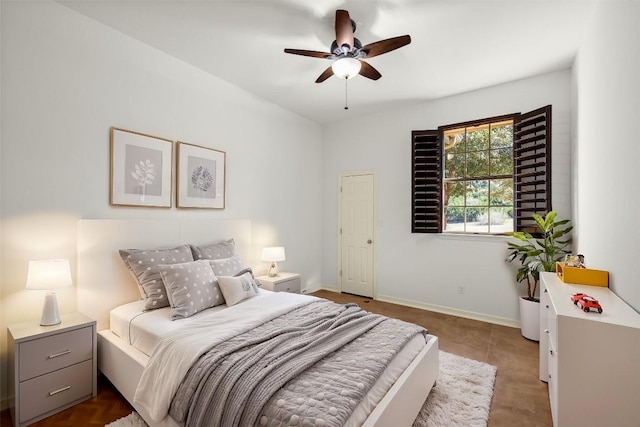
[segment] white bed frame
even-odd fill
[[[127,344],[109,331],[109,312],[117,306],[139,299],[138,289],[119,256],[118,249],[127,248],[153,248],[170,247],[185,243],[204,244],[234,237],[238,251],[248,265],[255,265],[251,224],[249,220],[196,220],[80,220],[78,224],[77,290],[79,311],[97,320],[98,334],[98,368],[116,387],[150,426],[179,426],[174,420],[167,416],[161,423],[154,423],[146,412],[133,403],[136,388],[149,357]],[[436,380],[439,373],[438,337],[432,337],[423,349],[383,398],[363,425],[367,427],[411,426]]]

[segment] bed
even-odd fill
[[[151,357],[161,337],[169,333],[164,328],[182,328],[191,321],[198,322],[203,318],[231,315],[235,306],[240,313],[250,307],[257,311],[259,306],[268,307],[280,304],[300,306],[313,306],[316,302],[312,296],[275,294],[260,289],[259,295],[228,309],[223,305],[199,313],[191,319],[169,322],[157,320],[169,318],[161,309],[145,312],[141,308],[140,295],[134,282],[119,256],[118,250],[124,248],[158,248],[187,243],[202,244],[233,238],[237,249],[247,265],[256,265],[258,248],[253,248],[251,220],[81,220],[78,224],[78,257],[77,274],[79,311],[96,319],[98,326],[98,368],[114,385],[151,426],[177,426],[181,424],[168,415],[161,418],[135,392],[140,388],[144,390],[146,367],[148,373],[157,361]],[[404,362],[399,355],[393,358],[390,365],[399,360],[395,366],[387,369],[393,377],[386,377],[371,389],[381,397],[378,403],[359,404],[355,412],[360,414],[351,420],[351,424],[368,426],[411,425],[434,384],[438,374],[438,338],[428,335],[417,348],[413,338],[413,348],[406,350]],[[170,389],[164,393],[173,394]]]

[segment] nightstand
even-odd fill
[[[78,313],[61,315],[61,323],[53,326],[40,326],[38,321],[20,323],[8,326],[8,394],[12,397],[9,403],[14,426],[19,427],[25,426],[45,418],[97,395],[96,321]]]
[[[301,293],[301,279],[299,274],[291,273],[281,272],[279,276],[273,277],[265,275],[256,277],[262,287],[265,289],[276,292],[282,292]]]

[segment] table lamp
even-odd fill
[[[68,286],[72,286],[72,282],[69,259],[55,259],[53,260],[41,260],[29,261],[28,272],[26,284],[26,289],[44,289],[49,290],[45,297],[40,325],[45,326],[55,325],[61,323],[58,307],[56,293],[51,289]]]
[[[264,247],[262,254],[262,260],[264,261],[271,262],[271,265],[267,273],[270,277],[275,277],[279,276],[279,270],[278,272],[277,262],[285,261],[285,251],[284,247]]]

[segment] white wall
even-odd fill
[[[516,112],[526,112],[551,103],[553,110],[552,136],[553,156],[552,174],[553,207],[563,217],[570,218],[570,117],[571,87],[570,74],[567,70],[502,85],[367,117],[325,126],[323,141],[323,282],[330,287],[338,287],[338,176],[341,172],[369,169],[376,171],[378,179],[378,268],[377,297],[393,300],[403,300],[419,306],[445,306],[449,310],[475,313],[508,324],[517,324],[518,312],[517,295],[525,292],[514,285],[514,267],[503,262],[507,252],[504,237],[455,236],[411,234],[411,130],[434,129],[439,126]],[[464,296],[457,293],[458,283],[467,287]]]
[[[6,372],[6,324],[39,319],[42,306],[42,294],[24,290],[28,259],[68,257],[75,268],[76,223],[79,218],[245,218],[253,220],[254,253],[247,255],[257,261],[262,245],[285,245],[288,257],[280,269],[301,272],[307,287],[320,285],[321,233],[317,226],[321,221],[321,127],[214,77],[53,2],[1,2],[2,79],[1,114],[1,245],[1,378]],[[226,210],[192,210],[109,207],[109,127],[115,126],[227,151]],[[61,313],[75,310],[75,287],[58,292]],[[1,382],[0,400],[6,398],[5,380]]]
[[[574,64],[574,106],[575,126],[573,147],[574,155],[575,218],[577,250],[585,255],[587,263],[596,268],[610,271],[610,288],[636,310],[640,311],[640,197],[638,173],[640,165],[640,138],[637,130],[640,120],[640,1],[608,2],[600,4]]]

